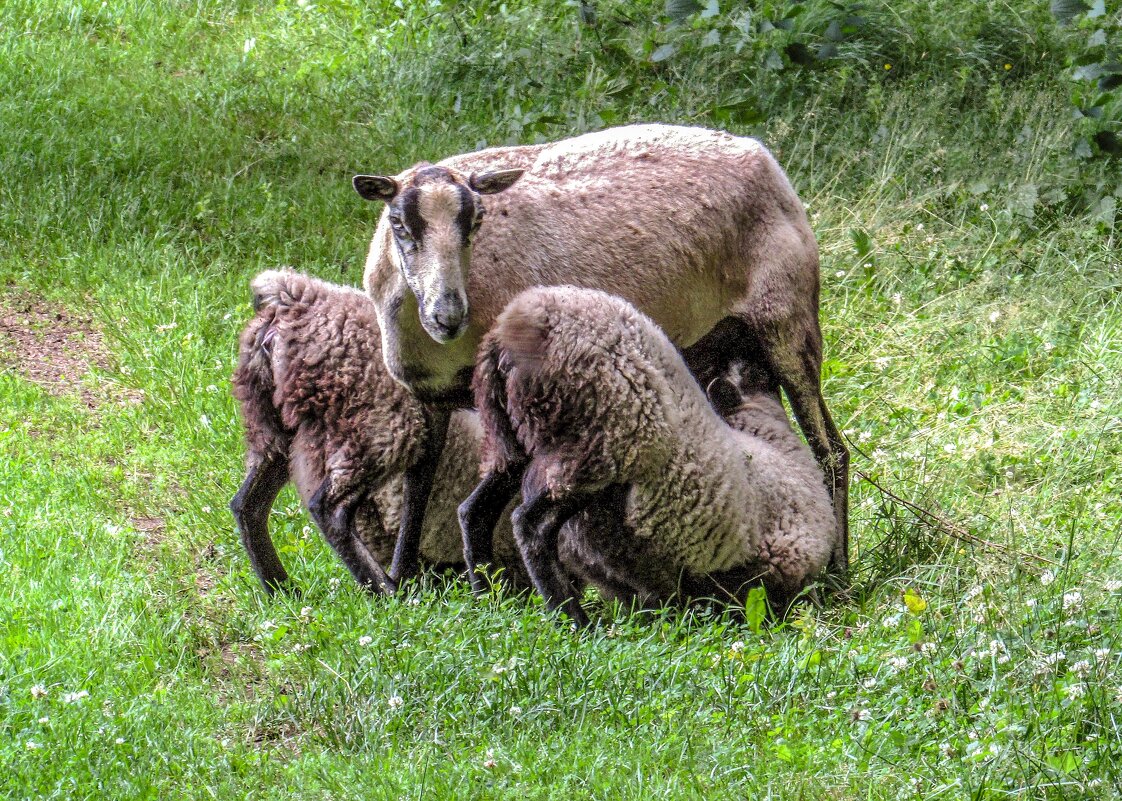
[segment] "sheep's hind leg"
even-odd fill
[[[444,448],[450,421],[450,412],[446,410],[430,411],[430,427],[424,455],[420,461],[405,471],[403,485],[403,500],[399,533],[389,574],[396,583],[418,575],[420,564],[420,548],[425,514],[432,490],[438,463]]]
[[[336,503],[329,499],[331,478],[327,478],[308,503],[309,512],[329,543],[352,574],[358,584],[366,590],[374,593],[391,594],[396,590],[396,585],[370,553],[358,534],[355,524],[355,511],[353,503]]]
[[[277,553],[268,531],[268,517],[275,499],[288,480],[288,467],[285,459],[278,456],[266,457],[258,464],[250,468],[242,484],[230,504],[239,532],[241,540],[256,574],[269,595],[291,587],[289,577]]]
[[[489,567],[493,559],[493,540],[494,530],[507,504],[514,498],[518,491],[523,469],[517,468],[504,471],[488,473],[458,509],[463,541],[463,553],[469,579],[473,590],[477,595],[486,593],[489,588]]]
[[[560,500],[550,499],[543,491],[526,501],[515,510],[512,516],[515,539],[531,579],[546,603],[548,609],[553,612],[559,609],[567,614],[575,626],[584,628],[590,623],[580,604],[579,598],[558,559],[558,535],[563,524],[591,500],[586,494],[572,495]]]

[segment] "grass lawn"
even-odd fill
[[[1064,52],[1070,41],[1041,4],[867,4],[858,23],[840,25],[835,56],[805,67],[795,43],[825,41],[838,6],[810,0],[787,27],[760,24],[791,3],[720,3],[672,25],[661,2],[600,2],[596,26],[579,22],[578,4],[304,1],[10,0],[0,6],[0,759],[0,797],[21,798],[930,798],[1104,798],[1122,795],[1122,563],[1122,287],[1118,159],[1077,159]],[[636,617],[601,608],[606,625],[577,637],[524,598],[473,599],[465,584],[429,576],[391,600],[361,595],[289,491],[279,498],[271,530],[302,597],[266,599],[256,584],[226,506],[243,476],[240,426],[229,388],[238,331],[250,315],[248,278],[280,264],[356,285],[378,210],[355,196],[348,178],[490,144],[555,138],[638,119],[711,125],[760,136],[779,157],[807,205],[822,249],[826,395],[853,448],[853,597],[763,628],[708,615]]]

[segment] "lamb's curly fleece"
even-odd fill
[[[528,461],[522,484],[525,499],[542,490],[553,498],[626,484],[622,527],[604,526],[612,512],[588,509],[564,528],[558,551],[567,568],[618,597],[620,584],[638,589],[644,601],[667,600],[678,592],[683,578],[735,571],[776,574],[784,585],[801,585],[826,566],[835,534],[832,509],[822,475],[811,454],[791,430],[777,396],[774,407],[766,397],[749,397],[734,414],[735,428],[719,416],[690,373],[677,349],[652,321],[620,298],[595,290],[555,287],[526,290],[509,304],[485,340],[476,374],[476,398],[484,428],[484,470],[504,471]],[[629,582],[626,572],[643,571],[642,581]],[[797,587],[783,586],[784,596]]]
[[[268,455],[287,459],[291,478],[306,506],[325,478],[331,477],[333,498],[358,501],[355,525],[373,557],[386,565],[392,556],[400,520],[404,471],[421,459],[428,425],[420,403],[388,374],[382,359],[376,313],[370,300],[363,292],[286,270],[268,270],[251,281],[257,313],[241,334],[239,360],[233,379],[233,394],[241,404],[250,468]],[[420,557],[429,564],[460,564],[463,559],[456,508],[477,481],[482,433],[476,413],[454,412],[424,522]],[[529,586],[508,523],[496,535],[496,560],[516,583]]]

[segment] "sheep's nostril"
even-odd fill
[[[436,305],[433,311],[433,319],[438,326],[447,333],[454,334],[459,332],[463,324],[465,317],[464,305],[456,295],[449,298],[444,299]]]

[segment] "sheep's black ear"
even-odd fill
[[[373,201],[383,201],[388,202],[394,198],[400,190],[400,186],[394,178],[390,177],[360,174],[353,177],[352,182],[357,193],[366,200]]]
[[[741,391],[728,379],[724,377],[719,377],[711,381],[706,390],[710,402],[716,412],[722,416],[727,416],[737,409],[742,403]]]
[[[482,194],[494,194],[504,191],[514,184],[524,173],[524,169],[509,169],[482,173],[472,173],[469,180],[469,184],[473,190]]]

